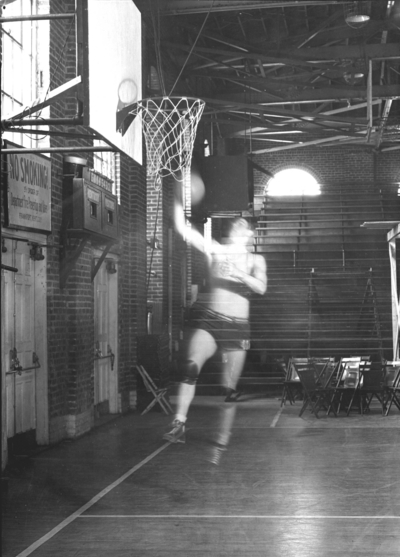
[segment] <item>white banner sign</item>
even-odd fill
[[[21,154],[7,155],[7,164],[8,222],[8,226],[30,228],[38,230],[51,232],[51,162],[46,158],[32,154]]]

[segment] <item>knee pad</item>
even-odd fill
[[[182,376],[182,382],[192,385],[196,384],[199,373],[199,369],[197,364],[191,360],[185,360],[180,363],[180,368]]]

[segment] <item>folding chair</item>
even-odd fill
[[[361,415],[363,412],[363,406],[361,394],[361,389],[363,385],[365,375],[371,367],[371,363],[369,357],[367,358],[362,358],[358,365],[349,364],[346,377],[344,381],[344,387],[352,390],[351,398],[348,404],[347,411],[347,417],[349,415],[354,403],[358,401],[358,410]]]
[[[146,390],[154,396],[154,399],[150,403],[141,413],[141,415],[146,413],[158,402],[163,410],[167,415],[173,412],[172,408],[168,402],[165,397],[167,391],[167,387],[158,388],[145,369],[143,365],[137,365],[136,368],[142,378]]]
[[[384,377],[384,367],[382,362],[373,362],[371,363],[367,362],[364,366],[360,366],[360,372],[362,375],[362,380],[359,388],[360,396],[360,403],[361,413],[364,414],[369,412],[371,403],[374,398],[378,400],[381,406],[381,410],[383,415],[385,406],[384,402],[385,398],[385,390],[383,381]]]
[[[386,417],[389,413],[393,403],[394,403],[400,411],[400,361],[394,361],[392,362],[386,362],[385,366],[384,387],[385,391],[384,414]]]
[[[318,374],[316,380],[317,387],[319,388],[319,409],[323,408],[326,410],[328,410],[334,387],[334,378],[338,371],[339,363],[336,364],[334,358],[329,358],[320,370],[318,364],[317,365]],[[333,411],[336,417],[335,409]]]
[[[283,389],[281,403],[282,407],[288,399],[291,405],[295,403],[296,397],[302,389],[302,386],[298,375],[292,362],[305,363],[308,361],[305,357],[304,359],[298,358],[291,358],[288,363],[287,367],[286,376],[283,383]]]
[[[339,364],[332,396],[328,409],[328,415],[333,408],[337,398],[337,403],[336,414],[339,414],[341,408],[346,399],[349,400],[346,413],[348,416],[352,407],[356,393],[360,385],[360,365],[362,358],[360,357],[351,357],[347,358],[342,358]]]
[[[300,379],[303,389],[304,397],[304,401],[301,409],[299,415],[300,418],[309,405],[311,413],[314,413],[317,418],[319,418],[318,413],[321,409],[327,409],[329,403],[332,390],[330,386],[332,376],[334,372],[335,368],[330,368],[330,372],[326,375],[324,384],[322,384],[316,367],[314,362],[309,361],[305,364],[294,364],[297,373]],[[336,414],[335,410],[332,411]]]
[[[335,358],[313,358],[312,360],[315,365],[317,374],[317,384],[326,388],[329,386],[332,379],[336,370],[336,369]]]

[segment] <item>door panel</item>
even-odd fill
[[[31,367],[32,363],[32,357],[34,341],[34,287],[33,266],[34,264],[29,255],[29,246],[24,242],[17,242],[15,253],[15,265],[18,269],[18,273],[15,273],[15,325],[16,331],[15,346],[17,349],[18,357],[23,368]]]
[[[25,372],[20,376],[15,376],[16,402],[16,406],[17,410],[16,415],[16,433],[20,433],[35,429],[36,425],[35,391],[35,371],[28,371],[30,372]]]
[[[108,277],[103,263],[96,276],[96,283],[95,320],[96,348],[101,356],[107,356],[108,346],[109,342],[108,335],[108,311],[109,307],[108,292]],[[110,358],[103,358],[95,361],[95,378],[94,382],[95,388],[95,405],[108,400],[109,398],[109,382]]]
[[[18,272],[6,272],[4,276],[5,288],[5,298],[3,302],[5,331],[5,352],[3,360],[6,372],[7,436],[10,437],[36,428],[36,385],[35,370],[24,371],[22,369],[32,367],[33,358],[35,332],[34,321],[34,264],[29,255],[29,246],[27,242],[12,240],[4,240],[7,251],[3,256],[3,261],[7,264],[18,269]],[[13,364],[22,368],[20,372],[12,372]]]
[[[7,438],[13,437],[15,432],[15,408],[14,385],[14,375],[6,375],[6,420]],[[7,358],[7,362],[6,369],[9,369],[9,358]]]
[[[94,369],[94,405],[101,405],[102,411],[106,408],[110,412],[114,413],[118,411],[117,361],[117,324],[118,306],[117,287],[118,283],[116,274],[111,274],[107,272],[106,263],[104,261],[96,275],[94,283],[95,307],[94,311],[95,321],[95,350],[101,358],[95,358]]]

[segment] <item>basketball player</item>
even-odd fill
[[[253,253],[249,249],[253,242],[253,232],[246,220],[242,218],[236,218],[230,224],[227,241],[224,245],[213,240],[210,252],[205,254],[209,269],[209,288],[206,298],[195,302],[190,309],[184,360],[181,365],[182,381],[179,386],[175,419],[172,424],[172,429],[162,437],[171,442],[185,442],[185,424],[189,408],[195,394],[196,382],[199,374],[205,363],[219,350],[224,352],[225,358],[222,383],[227,393],[226,402],[234,401],[237,394],[236,387],[245,363],[246,353],[250,346],[249,312],[250,306],[249,296],[253,293],[263,295],[266,291],[267,286],[266,263],[264,257]],[[205,253],[203,235],[194,229],[187,231],[182,204],[182,187],[176,183],[175,208],[175,224],[178,232],[185,238],[187,234],[191,245]],[[228,411],[228,405],[223,415],[223,423],[216,443],[222,449],[227,446],[234,414],[234,410]]]

